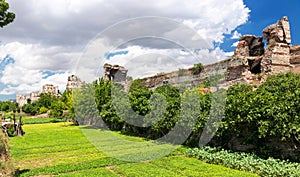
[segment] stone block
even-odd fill
[[[293,64],[300,64],[300,55],[292,55],[290,59],[290,63]]]

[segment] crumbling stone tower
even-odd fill
[[[116,65],[111,65],[106,63],[105,65],[104,63],[104,79],[106,80],[110,80],[116,82],[122,82],[126,81],[127,73],[129,71],[122,66]]]
[[[285,73],[290,71],[291,67],[290,62],[290,48],[291,40],[290,29],[290,25],[286,16],[283,17],[283,18],[276,23],[269,26],[263,30],[263,37],[267,40],[268,44],[264,57],[263,62],[263,68],[265,72],[271,72],[271,74],[277,74],[281,72]]]
[[[68,76],[68,81],[66,86],[66,90],[72,90],[74,89],[81,88],[81,87],[83,83],[78,76],[74,75],[70,75],[72,76]]]
[[[266,75],[274,75],[280,73],[286,73],[292,70],[293,66],[291,63],[291,44],[290,25],[286,16],[285,16],[276,23],[271,25],[267,27],[263,30],[263,37],[257,37],[253,35],[245,35],[240,38],[238,45],[228,67],[228,74],[227,81],[238,81],[244,83],[250,83],[253,79],[255,74],[262,73]],[[267,41],[267,46],[264,45],[263,38]]]

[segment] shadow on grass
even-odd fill
[[[15,175],[13,176],[17,177],[21,176],[21,174],[25,173],[31,170],[27,169],[25,169],[21,170],[17,169],[15,172]]]

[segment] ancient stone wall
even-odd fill
[[[117,65],[115,65],[105,64],[104,67],[104,76],[105,80],[109,80],[117,82],[122,82],[126,81],[127,74],[128,70],[121,66]]]
[[[209,77],[217,74],[225,76],[226,83],[221,86],[224,87],[228,87],[236,83],[257,84],[264,82],[269,75],[274,75],[280,73],[285,73],[289,72],[300,73],[300,46],[291,46],[290,24],[287,17],[283,17],[282,19],[266,28],[262,32],[263,36],[245,35],[240,38],[239,42],[232,58],[228,59],[212,64],[204,66],[204,70],[198,75],[193,75],[190,68],[185,70],[184,75],[179,76],[177,71],[169,73],[143,78],[142,81],[145,86],[153,89],[165,83],[169,83],[175,86],[186,85],[195,85],[209,78]],[[267,42],[267,47],[263,41],[263,37]]]
[[[290,63],[293,65],[292,72],[299,74],[300,74],[300,47],[299,45],[297,46],[291,46],[290,49],[291,55],[290,59]]]

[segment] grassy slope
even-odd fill
[[[56,175],[63,176],[237,176],[241,177],[246,176],[255,176],[255,175],[230,169],[220,166],[207,164],[195,159],[177,155],[172,155],[154,160],[134,163],[120,160],[107,156],[96,148],[84,135],[82,130],[78,127],[63,123],[58,123],[40,124],[24,125],[25,136],[10,138],[10,150],[19,171],[20,176]],[[112,151],[119,155],[125,153],[121,151],[111,143],[104,139],[108,136],[107,132],[90,129],[86,133],[98,138],[91,139],[92,143],[99,142],[103,144],[96,144],[105,150],[112,148]],[[137,144],[133,143],[132,148],[129,144],[118,148],[125,149],[130,154],[129,157],[137,151]],[[119,137],[136,142],[146,142],[140,138],[122,136],[114,133]],[[149,148],[160,152],[159,148],[152,146],[150,141]],[[140,152],[147,154],[149,150],[145,150]]]
[[[10,176],[8,175],[13,174],[14,170],[12,162],[10,158],[9,152],[7,150],[8,146],[7,145],[7,138],[5,134],[0,127],[0,170],[1,168],[0,176]]]

